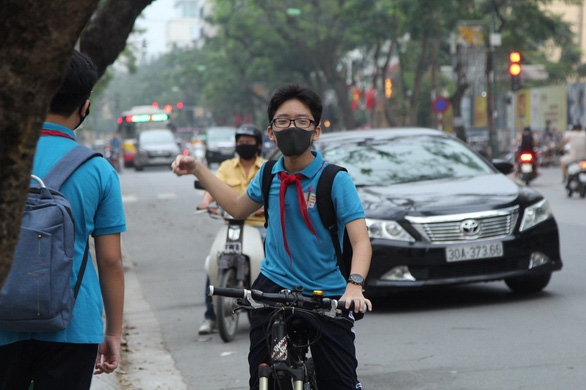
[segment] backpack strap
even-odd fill
[[[60,190],[61,187],[70,176],[83,164],[90,159],[97,156],[101,156],[101,154],[86,147],[81,145],[78,145],[71,150],[57,162],[53,168],[47,173],[43,179],[43,181],[47,187],[57,190]]]
[[[78,145],[71,150],[64,156],[60,159],[44,178],[43,181],[47,187],[57,190],[60,190],[61,187],[70,176],[83,164],[90,159],[98,156],[102,156],[101,154],[91,149],[81,145]],[[89,247],[89,237],[86,243],[86,245],[82,262],[74,289],[74,296],[76,299],[78,294],[85,271],[88,259]]]
[[[349,270],[343,259],[342,252],[338,235],[338,228],[336,214],[331,195],[333,181],[337,173],[341,171],[348,171],[344,168],[333,164],[327,164],[324,168],[318,182],[316,193],[316,203],[323,225],[327,228],[330,233],[336,254],[339,269],[344,276],[347,277]]]
[[[264,164],[263,173],[261,187],[262,191],[264,206],[264,210],[265,222],[264,227],[267,228],[269,219],[268,212],[268,208],[269,194],[270,188],[274,175],[272,172],[272,170],[277,161],[278,160],[269,160]]]

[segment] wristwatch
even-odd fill
[[[364,286],[364,278],[359,274],[351,274],[348,279],[348,283],[351,283],[357,285]]]

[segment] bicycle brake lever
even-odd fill
[[[323,316],[324,315],[328,317],[333,318],[337,317],[336,316],[338,300],[332,299],[330,303],[330,308],[328,309],[322,309]]]
[[[251,307],[256,308],[254,309],[262,308],[266,307],[266,305],[262,303],[256,302],[252,297],[252,291],[248,290],[245,290],[245,298]]]

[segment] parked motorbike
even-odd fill
[[[258,228],[244,224],[244,220],[235,219],[217,205],[195,213],[208,213],[211,218],[222,219],[228,223],[220,229],[215,238],[206,261],[206,270],[210,279],[210,284],[218,287],[248,289],[260,272],[260,264],[265,255],[263,239]],[[238,327],[240,311],[234,311],[238,306],[236,299],[228,297],[214,296],[213,301],[217,327],[223,342],[229,342],[233,340]],[[195,188],[203,189],[197,180]]]
[[[527,185],[533,180],[537,177],[537,157],[535,152],[523,152],[519,153],[518,162],[519,169],[518,174],[523,182]]]
[[[578,192],[581,198],[586,197],[586,157],[572,162],[567,166],[567,170],[568,176],[565,185],[568,197],[572,196],[574,192]]]

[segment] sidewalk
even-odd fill
[[[142,292],[131,261],[124,255],[125,267],[125,289],[124,322],[122,356],[122,363],[114,373],[94,376],[91,390],[184,390],[188,388],[183,381],[174,361],[164,344],[161,328]]]

